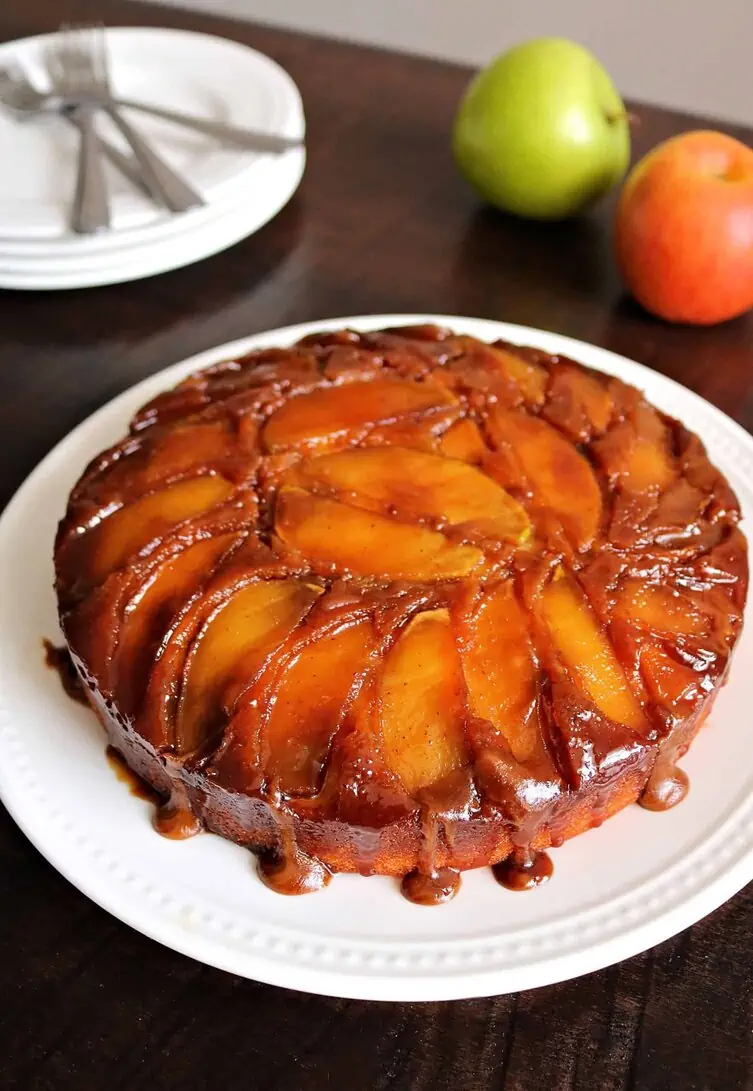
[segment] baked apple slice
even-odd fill
[[[625,675],[612,647],[596,616],[582,593],[571,578],[560,571],[547,585],[542,592],[542,615],[558,657],[565,666],[575,683],[608,718],[637,732],[643,732],[646,725],[641,705],[629,686]]]
[[[548,388],[547,402],[542,411],[543,417],[566,433],[574,441],[588,441],[595,435],[603,435],[610,422],[614,407],[609,392],[594,374],[590,374],[576,364],[562,361],[553,367]]]
[[[580,550],[591,545],[598,531],[602,515],[602,494],[592,467],[570,442],[543,420],[497,406],[491,409],[488,419],[489,429],[495,444],[504,451],[511,452],[519,467],[523,486],[529,485],[535,505],[549,509],[555,514],[573,545]]]
[[[437,450],[439,438],[450,422],[457,418],[458,407],[450,406],[445,409],[433,411],[425,415],[407,417],[377,425],[359,440],[365,445],[372,447],[396,446],[433,452]]]
[[[593,444],[593,450],[613,483],[618,484],[629,494],[657,494],[667,488],[679,474],[671,451],[670,432],[657,412],[643,401],[638,401],[631,414]]]
[[[349,694],[357,689],[361,674],[366,667],[373,647],[373,633],[370,621],[360,621],[318,638],[304,648],[292,664],[288,666],[277,688],[274,704],[264,732],[267,774],[285,794],[312,794],[319,788],[325,763],[333,737],[347,711]]]
[[[330,488],[350,503],[371,510],[386,513],[394,511],[400,516],[427,519],[441,525],[457,526],[466,523],[489,535],[516,543],[528,536],[530,525],[525,511],[505,490],[479,470],[465,462],[402,447],[350,449],[307,462],[300,470],[301,483],[309,487],[323,486]]]
[[[206,512],[228,499],[233,490],[233,485],[220,475],[208,475],[185,480],[169,487],[143,496],[106,517],[92,529],[73,541],[66,551],[71,556],[63,558],[63,566],[67,569],[69,564],[81,571],[86,571],[91,582],[99,581],[149,544],[162,538],[177,524]]]
[[[409,622],[386,657],[380,689],[381,730],[383,755],[388,766],[398,776],[408,792],[412,795],[441,781],[467,763],[464,725],[467,714],[465,703],[465,687],[454,635],[447,609],[422,612]]]
[[[443,435],[439,444],[439,448],[442,454],[449,458],[459,459],[466,462],[476,464],[480,463],[489,452],[482,435],[476,423],[468,418],[464,418],[451,425]]]
[[[525,614],[515,596],[512,581],[507,581],[488,592],[462,635],[460,650],[470,710],[476,717],[489,721],[504,738],[516,761],[525,762],[540,756],[541,742],[535,710],[539,672],[532,654]]]
[[[315,495],[301,488],[289,486],[281,489],[277,498],[275,529],[281,541],[300,553],[319,571],[344,573],[395,580],[439,580],[460,578],[479,566],[483,560],[483,552],[469,545],[451,543],[440,533],[421,526],[404,523],[324,497]]]
[[[227,719],[239,688],[251,682],[269,654],[300,621],[321,592],[320,588],[291,580],[267,580],[251,583],[232,595],[205,623],[195,639],[186,661],[175,727],[176,748],[181,753],[192,753],[210,743]]]
[[[643,648],[641,654],[641,672],[652,698],[663,707],[671,710],[676,714],[682,715],[684,706],[686,716],[688,706],[698,705],[707,695],[704,677],[670,655],[666,649],[655,643],[647,643]]]
[[[124,610],[116,653],[116,669],[117,683],[123,710],[128,714],[133,714],[144,689],[156,651],[173,618],[185,601],[201,587],[203,578],[213,570],[222,556],[236,539],[233,534],[224,534],[215,538],[200,541],[163,563],[149,575],[145,583],[131,599]]]
[[[131,435],[116,447],[107,452],[87,471],[87,475],[77,487],[77,492],[91,502],[108,501],[121,490],[130,495],[143,494],[162,486],[166,480],[200,475],[234,454],[235,431],[227,419],[182,424],[166,430],[157,428],[145,431],[135,437]]]
[[[691,597],[665,586],[648,584],[640,580],[628,580],[623,586],[615,603],[614,616],[629,623],[637,624],[659,633],[701,637],[709,634],[712,620]]]
[[[545,400],[549,376],[547,369],[540,365],[524,359],[515,353],[499,346],[490,346],[490,348],[504,373],[519,389],[524,402],[531,406],[540,406]]]
[[[381,423],[455,404],[453,396],[438,384],[380,378],[367,382],[354,382],[333,386],[322,387],[290,399],[271,416],[262,432],[267,451],[274,452],[288,448],[321,444],[340,436]]]

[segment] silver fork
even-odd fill
[[[180,212],[203,205],[204,200],[156,151],[122,115],[114,103],[111,92],[105,27],[101,24],[78,25],[64,38],[60,53],[65,66],[77,73],[86,89],[80,103],[94,106],[106,112],[113,120],[130,146],[138,162],[144,182],[154,199],[174,212]]]
[[[95,124],[96,106],[87,102],[83,102],[75,108],[72,117],[80,132],[80,143],[76,186],[71,213],[71,229],[80,234],[92,234],[110,227],[110,205],[106,179],[104,173],[102,156]],[[65,45],[70,32],[61,28],[60,36],[45,48],[45,60],[55,91],[65,97],[77,97],[88,89],[84,72],[66,62]]]
[[[25,71],[13,62],[0,67],[0,104],[22,119],[43,116],[62,117],[80,131],[82,127],[82,120],[75,109],[61,109],[57,95],[38,90],[30,81]],[[105,156],[132,185],[149,195],[145,187],[135,158],[130,154],[125,154],[107,140],[99,136],[100,147]]]
[[[196,116],[119,96],[113,98],[113,106],[135,110],[216,139],[221,143],[253,151],[279,154],[303,145],[303,137],[294,138],[266,132],[247,129],[215,120]],[[48,113],[60,113],[66,116],[63,108],[66,104],[65,100],[51,90],[45,93],[35,90],[37,100],[34,107],[21,107],[21,109],[32,109]],[[13,82],[29,83],[24,72],[13,71]],[[0,67],[0,73],[17,69],[13,63]],[[100,142],[109,158],[108,148],[114,150],[100,135]]]

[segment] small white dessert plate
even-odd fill
[[[226,146],[208,137],[141,113],[128,114],[132,122],[201,193],[208,206],[174,217],[135,190],[118,172],[108,170],[112,208],[112,229],[101,235],[81,237],[71,233],[67,221],[75,184],[78,138],[74,130],[52,115],[20,120],[0,107],[0,160],[13,166],[0,175],[0,252],[19,257],[110,252],[143,240],[156,241],[200,225],[209,214],[245,191],[248,200],[253,201],[255,171],[276,157]],[[305,125],[299,91],[290,76],[270,58],[239,43],[208,35],[165,28],[117,28],[106,30],[114,87],[120,96],[259,131],[303,139]],[[55,35],[46,35],[0,44],[0,66],[19,65],[43,87],[45,50],[54,43]]]
[[[0,796],[23,831],[55,867],[89,897],[126,923],[173,949],[214,966],[261,981],[322,994],[378,1000],[439,1000],[498,994],[552,983],[604,967],[663,941],[719,906],[753,877],[753,759],[750,746],[750,709],[753,702],[753,629],[749,619],[710,721],[683,761],[692,789],[682,805],[661,815],[632,807],[552,853],[556,870],[549,884],[527,893],[512,893],[500,887],[487,869],[464,874],[460,894],[449,904],[428,910],[402,899],[395,880],[337,875],[327,889],[305,898],[284,898],[269,891],[256,876],[252,856],[239,847],[208,833],[181,844],[165,840],[152,830],[150,806],[129,793],[106,762],[103,734],[93,715],[64,697],[56,676],[44,666],[41,639],[58,639],[52,565],[53,537],[69,491],[89,459],[123,433],[131,415],[144,402],[199,367],[260,346],[287,345],[312,331],[345,326],[364,329],[433,321],[485,339],[503,338],[567,355],[640,386],[651,401],[698,432],[738,493],[748,522],[753,509],[753,439],[715,407],[669,379],[607,351],[546,332],[482,320],[432,315],[384,315],[333,319],[259,334],[176,364],[119,396],[80,425],[48,455],[17,493],[0,521]]]

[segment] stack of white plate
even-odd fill
[[[67,224],[75,184],[78,136],[72,125],[56,115],[36,115],[22,120],[0,107],[0,288],[35,289],[79,288],[130,281],[188,265],[227,248],[256,231],[276,215],[299,186],[305,163],[304,144],[280,155],[259,154],[221,144],[208,137],[140,113],[129,112],[129,119],[204,198],[206,205],[177,215],[157,207],[109,164],[106,168],[112,208],[112,229],[92,236],[74,235]],[[112,28],[107,31],[113,83],[117,95],[247,128],[303,140],[305,125],[300,95],[290,76],[268,57],[235,42],[206,35],[166,29]],[[0,66],[19,62],[40,86],[44,83],[44,50],[54,37],[48,35],[0,45]],[[105,117],[100,132],[126,150]]]

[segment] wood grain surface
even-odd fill
[[[753,428],[753,325],[750,316],[712,329],[672,328],[653,320],[624,298],[610,257],[610,202],[583,220],[557,225],[526,224],[479,207],[452,166],[448,137],[451,117],[469,72],[451,66],[123,0],[6,0],[0,7],[0,37],[8,39],[49,30],[64,18],[104,18],[109,24],[172,25],[221,34],[260,48],[286,67],[301,88],[309,122],[309,166],[300,192],[274,222],[230,251],[184,270],[134,284],[77,292],[40,293],[0,292],[0,506],[53,445],[86,416],[120,391],[178,359],[251,332],[299,321],[359,313],[428,311],[496,318],[554,330],[605,346],[668,374],[705,396],[749,429]],[[215,1087],[292,1091],[330,1089],[577,1091],[722,1091],[753,1088],[753,895],[749,887],[704,921],[653,951],[586,978],[514,996],[455,1003],[385,1005],[323,999],[263,986],[200,965],[155,944],[106,915],[58,875],[0,810],[0,1088],[131,1091]],[[635,155],[678,131],[699,127],[698,119],[636,104]]]

